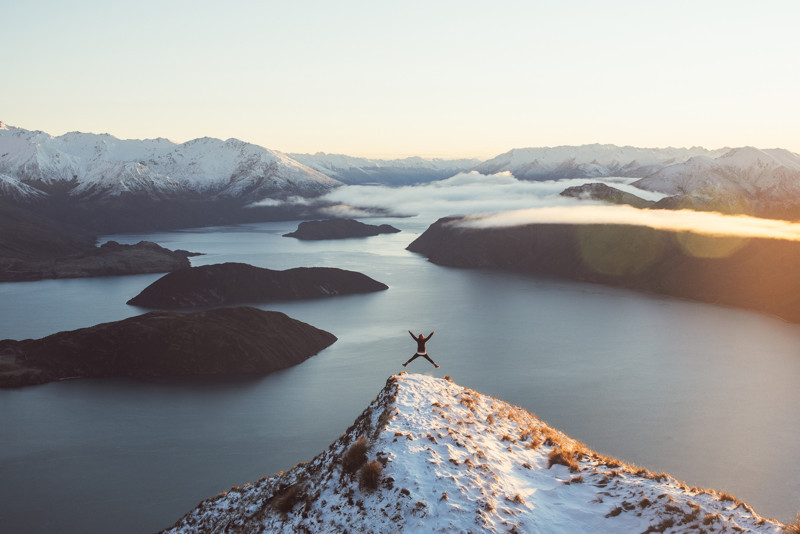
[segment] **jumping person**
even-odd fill
[[[402,364],[405,367],[416,358],[421,356],[428,360],[432,364],[437,368],[441,367],[435,363],[427,354],[425,345],[428,340],[432,337],[435,332],[435,330],[431,332],[427,338],[421,333],[416,337],[409,329],[408,331],[412,338],[416,341],[418,346],[417,351],[408,361]]]

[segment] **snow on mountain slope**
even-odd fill
[[[4,174],[0,174],[0,198],[10,198],[14,200],[35,199],[45,197],[44,193],[34,188],[29,186],[10,176]]]
[[[410,185],[448,178],[475,166],[481,161],[474,159],[452,159],[412,157],[388,160],[354,157],[338,154],[328,154],[320,152],[313,154],[289,154],[292,158],[327,175],[349,184],[380,183],[386,185]]]
[[[401,373],[388,380],[385,388],[345,433],[325,451],[307,463],[302,463],[287,471],[230,490],[202,502],[165,533],[258,532],[438,532],[597,533],[644,532],[780,532],[783,525],[760,516],[747,505],[726,494],[686,487],[667,475],[648,472],[595,453],[521,409],[443,379]]]
[[[144,140],[121,140],[110,135],[73,132],[54,137],[42,132],[8,126],[0,121],[0,173],[20,183],[42,190],[60,185],[69,188],[71,195],[82,198],[117,196],[128,193],[164,198],[197,194],[207,198],[227,197],[254,201],[275,195],[291,195],[314,196],[328,191],[341,183],[278,152],[234,139],[223,140],[203,138],[177,144],[163,138]]]
[[[671,194],[688,194],[699,192],[717,195],[726,194],[738,194],[751,199],[781,201],[797,200],[800,195],[800,155],[781,149],[766,149],[762,150],[751,147],[743,147],[730,150],[717,158],[703,157],[694,157],[685,162],[668,166],[663,169],[633,183],[639,188]]]
[[[703,155],[712,156],[722,154],[726,149],[710,151],[701,147],[685,148],[643,148],[602,144],[530,148],[514,149],[478,165],[475,169],[483,174],[494,174],[509,170],[517,179],[540,180],[620,176],[625,177],[643,177],[667,165],[684,161],[691,157]]]

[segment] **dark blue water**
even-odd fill
[[[408,371],[452,376],[456,382],[521,406],[602,453],[658,471],[665,471],[690,484],[731,492],[754,506],[759,513],[790,521],[800,506],[800,416],[800,327],[754,313],[589,285],[558,282],[499,272],[439,268],[404,249],[431,221],[385,220],[405,231],[398,234],[329,242],[302,242],[280,236],[296,228],[296,223],[274,223],[154,234],[114,236],[121,243],[149,239],[164,246],[207,253],[192,260],[195,265],[234,261],[278,269],[300,266],[332,266],[361,271],[391,286],[388,292],[267,306],[334,333],[340,341],[299,366],[255,380],[179,381],[81,380],[0,392],[0,514],[5,532],[150,532],[166,527],[206,497],[311,459],[345,430],[416,348],[406,331],[437,331],[427,348],[441,370],[417,359]],[[128,317],[143,312],[124,303],[160,275],[0,284],[0,338],[24,339]]]

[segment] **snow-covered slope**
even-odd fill
[[[276,195],[319,195],[341,183],[278,152],[234,139],[223,140],[203,138],[180,144],[162,138],[145,140],[122,140],[107,134],[94,134],[75,132],[56,137],[43,132],[12,127],[0,122],[0,174],[6,184],[0,191],[15,191],[17,196],[35,194],[30,188],[43,192],[52,192],[55,187],[77,198],[100,198],[131,194],[154,198],[199,197],[209,199],[232,198],[253,201]]]
[[[712,151],[701,147],[683,148],[643,148],[602,144],[530,148],[514,149],[478,165],[475,169],[483,174],[494,174],[509,170],[517,179],[536,180],[546,180],[568,178],[594,178],[615,176],[622,177],[641,177],[646,176],[670,164],[682,162],[694,156],[714,156],[724,153],[726,149]]]
[[[389,160],[362,158],[318,152],[314,154],[288,154],[294,159],[318,171],[348,184],[379,183],[385,185],[409,185],[448,178],[476,166],[481,161],[473,159],[451,159],[411,157]]]
[[[682,163],[674,164],[637,181],[633,184],[639,188],[671,194],[688,194],[699,192],[715,195],[736,194],[752,199],[777,201],[786,200],[796,200],[800,198],[800,155],[781,149],[768,149],[762,150],[751,147],[742,147],[730,150],[718,157],[699,156]]]
[[[449,380],[402,373],[389,379],[386,386],[346,433],[318,456],[287,471],[233,489],[206,500],[165,532],[175,533],[250,532],[384,532],[515,532],[519,533],[736,532],[781,532],[782,524],[764,518],[732,496],[685,486],[666,474],[654,474],[595,453],[521,409],[460,386]]]

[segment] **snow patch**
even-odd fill
[[[732,496],[685,486],[666,474],[655,474],[598,454],[551,427],[526,411],[441,378],[401,373],[388,379],[387,385],[344,435],[311,461],[297,465],[292,469],[234,489],[202,502],[165,533],[249,531],[288,532],[500,532],[551,533],[684,532],[702,529],[706,532],[780,532],[782,524],[764,518]],[[368,477],[378,472],[377,481]]]

